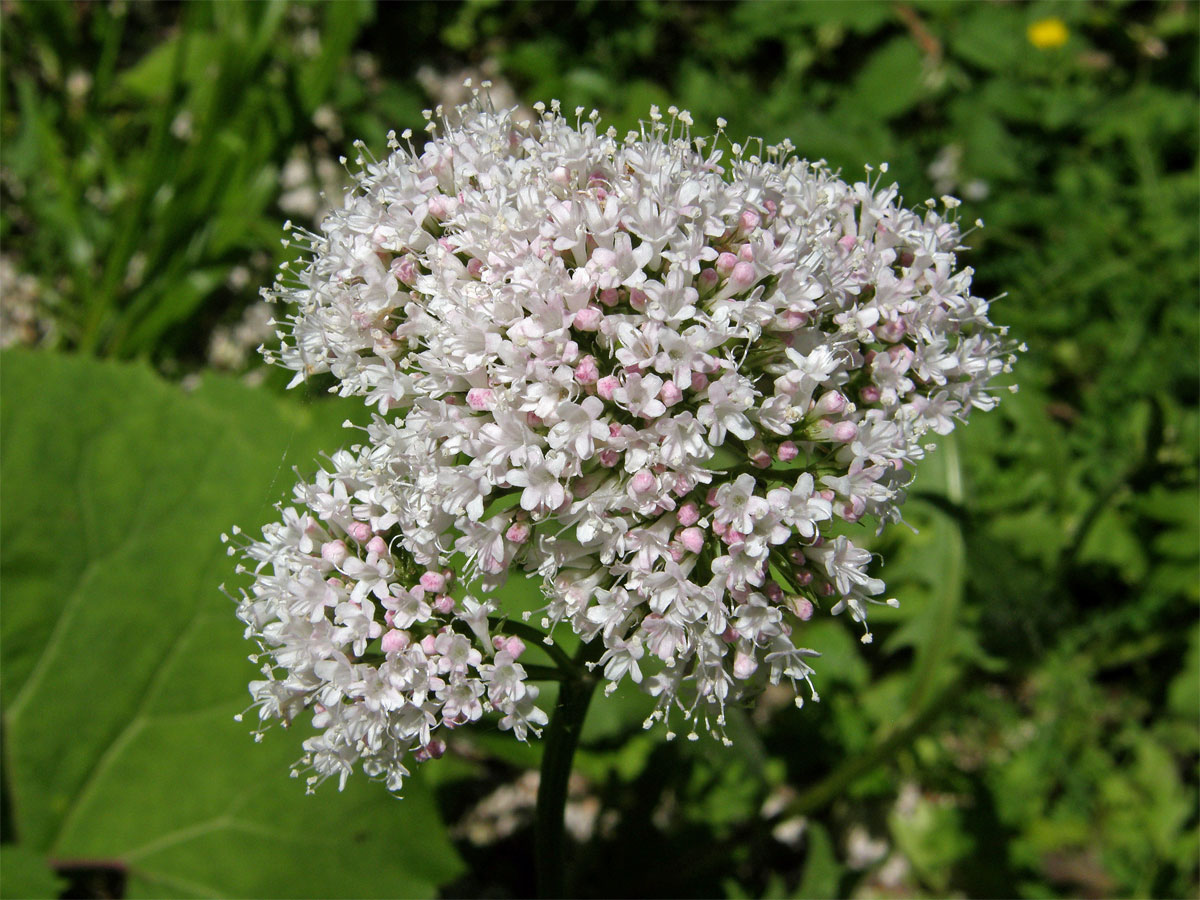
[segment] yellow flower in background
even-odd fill
[[[1052,17],[1033,22],[1028,26],[1027,35],[1029,42],[1039,49],[1053,49],[1063,46],[1069,38],[1069,31],[1065,23],[1057,17]]]

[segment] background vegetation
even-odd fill
[[[878,616],[876,644],[863,649],[845,621],[814,622],[822,702],[799,711],[773,693],[734,720],[735,747],[667,742],[641,730],[642,700],[621,694],[592,708],[572,790],[576,891],[589,896],[1197,896],[1200,684],[1198,458],[1198,6],[1192,3],[360,3],[4,3],[0,111],[0,338],[0,421],[4,779],[0,890],[4,896],[523,896],[532,890],[529,840],[538,748],[483,729],[455,736],[447,759],[422,769],[401,803],[362,780],[308,799],[286,773],[301,737],[274,731],[258,746],[234,719],[254,671],[220,582],[236,582],[216,536],[233,524],[261,525],[290,487],[290,471],[349,441],[339,426],[355,404],[284,391],[253,351],[272,332],[255,293],[290,250],[279,243],[284,218],[312,225],[346,179],[336,160],[356,137],[380,151],[387,128],[420,127],[422,108],[455,99],[464,74],[494,79],[500,102],[594,106],[623,130],[655,103],[689,108],[703,129],[724,115],[730,134],[784,138],[848,173],[886,160],[910,201],[953,192],[988,226],[972,235],[977,290],[1028,347],[1015,374],[1021,390],[940,448],[922,470],[902,528],[877,543],[901,609]]]

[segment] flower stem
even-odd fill
[[[596,682],[583,665],[603,650],[602,641],[580,646],[574,661],[576,674],[563,679],[560,685],[559,696],[546,733],[536,807],[535,851],[538,897],[567,897],[566,868],[567,849],[564,831],[564,818],[569,778],[573,759]]]

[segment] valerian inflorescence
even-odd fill
[[[363,443],[335,454],[259,539],[236,541],[256,579],[238,606],[248,636],[259,643],[265,678],[250,685],[260,720],[290,722],[308,708],[318,732],[304,743],[310,785],[360,767],[399,790],[409,762],[442,754],[438,733],[493,713],[522,740],[548,721],[521,655],[526,646],[491,593],[516,569],[541,577],[544,629],[568,628],[590,645],[609,692],[627,678],[658,698],[651,720],[724,737],[725,705],[780,680],[813,688],[804,625],[818,610],[864,622],[884,590],[868,551],[831,527],[840,522],[894,523],[929,434],[946,435],[971,411],[996,404],[988,382],[1011,366],[1013,349],[956,261],[962,238],[952,197],[909,210],[881,176],[852,184],[783,145],[739,144],[693,136],[688,112],[651,108],[648,123],[622,137],[579,109],[573,122],[540,104],[531,123],[478,97],[450,119],[430,116],[431,139],[418,151],[406,132],[378,162],[362,151],[354,188],[316,234],[294,231],[309,253],[265,294],[291,311],[269,358],[304,378],[330,372],[341,396],[359,396],[378,410]]]

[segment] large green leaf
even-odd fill
[[[4,604],[2,627],[4,725],[15,832],[26,848],[58,858],[112,860],[128,866],[130,896],[426,896],[461,870],[426,787],[414,777],[402,803],[360,777],[341,795],[332,784],[312,798],[286,773],[299,754],[301,735],[276,730],[259,746],[233,717],[247,702],[246,682],[256,674],[231,603],[217,588],[234,574],[217,536],[237,522],[249,528],[273,517],[272,503],[290,490],[292,464],[312,470],[319,450],[332,451],[347,440],[338,426],[345,405],[285,402],[227,380],[209,379],[190,395],[157,379],[146,367],[24,352],[4,355],[0,416],[0,469],[5,487],[0,519]]]

